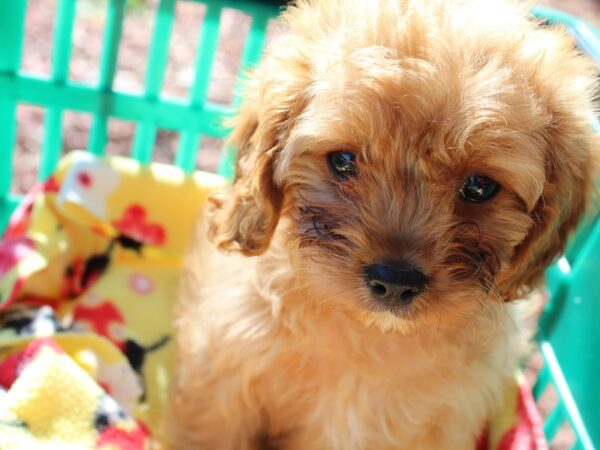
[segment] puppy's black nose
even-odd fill
[[[421,293],[425,287],[427,280],[425,274],[411,265],[403,261],[399,261],[391,262],[387,261],[373,264],[364,268],[365,282],[373,294],[378,298],[388,303],[393,303],[408,304],[413,301],[415,297]]]

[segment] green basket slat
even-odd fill
[[[568,313],[567,310],[572,307],[569,302],[572,300],[570,292],[574,282],[574,274],[578,273],[582,266],[593,260],[596,257],[593,242],[600,242],[600,220],[596,220],[587,224],[583,224],[575,239],[583,239],[582,235],[585,234],[585,246],[580,241],[577,256],[570,261],[567,259],[564,269],[560,264],[555,264],[546,271],[547,283],[551,295],[543,310],[538,322],[538,327],[547,336],[551,337],[555,333],[557,325]],[[594,294],[585,292],[585,297],[592,295]],[[572,340],[575,334],[571,336],[565,336]],[[594,285],[588,282],[590,287]]]
[[[535,400],[538,400],[544,392],[546,388],[551,380],[551,375],[547,367],[548,366],[543,366],[538,374],[537,380],[532,389],[532,393]]]
[[[72,51],[72,37],[76,11],[76,0],[59,0],[54,27],[54,35],[52,65],[51,78],[54,82],[63,83],[68,77],[69,64]]]
[[[186,173],[190,173],[194,171],[196,166],[196,155],[200,137],[198,133],[191,131],[187,131],[182,133],[178,147],[175,160],[175,165],[183,169]]]
[[[116,71],[120,39],[121,41],[126,2],[125,0],[112,0],[108,3],[106,26],[103,41],[103,48],[101,58],[98,88],[101,92],[111,92]],[[94,115],[88,145],[89,151],[97,155],[104,154],[107,140],[107,132],[108,120],[111,110],[110,105],[111,95],[104,95],[100,106],[98,112]]]
[[[20,66],[22,51],[24,34],[25,14],[27,3],[25,0],[12,0],[3,2],[2,9],[2,14],[0,14],[0,41],[2,50],[0,53],[0,73],[6,72],[15,74]]]
[[[96,155],[103,155],[106,150],[106,144],[108,140],[108,123],[109,115],[103,114],[95,114],[93,119],[88,142],[88,151]]]
[[[0,92],[12,92],[19,101],[42,106],[51,106],[55,105],[69,110],[94,113],[101,105],[105,104],[105,96],[110,95],[111,116],[123,120],[141,122],[149,121],[155,123],[158,127],[170,130],[192,130],[215,137],[222,137],[226,131],[220,126],[220,118],[231,109],[226,106],[210,103],[206,103],[203,108],[189,108],[187,102],[176,99],[165,100],[158,102],[143,96],[117,92],[107,94],[93,87],[71,83],[64,85],[57,85],[39,77],[22,75],[18,79],[0,74]]]
[[[206,101],[207,93],[212,65],[218,44],[218,33],[220,20],[220,16],[222,9],[220,5],[207,4],[202,30],[199,34],[195,64],[195,75],[189,97],[189,103],[191,108],[201,108]],[[182,134],[174,164],[188,172],[193,171],[195,167],[196,156],[199,140],[199,134],[193,131],[188,131]]]
[[[174,15],[175,0],[161,0],[158,8],[149,54],[149,59],[146,72],[145,89],[145,96],[153,98],[157,98],[163,83],[168,55],[168,49],[173,25]]]
[[[103,38],[103,51],[101,57],[99,80],[98,88],[112,90],[112,84],[116,73],[119,45],[122,35],[123,24],[125,12],[126,0],[111,0],[108,5],[107,10],[107,15],[105,32]]]
[[[582,447],[586,450],[592,450],[595,448],[587,428],[581,416],[580,412],[571,392],[569,385],[566,380],[562,369],[558,361],[553,347],[546,339],[542,332],[539,336],[540,346],[540,350],[546,366],[551,373],[553,385],[558,395],[561,406],[576,436]],[[591,385],[590,389],[595,389]]]
[[[0,201],[6,198],[10,190],[13,168],[13,151],[11,151],[15,144],[17,123],[16,118],[16,111],[17,105],[15,101],[9,98],[0,98],[0,122],[1,126],[0,139]],[[0,213],[0,222],[3,216]],[[3,229],[0,226],[0,231]]]
[[[133,143],[132,157],[136,160],[144,164],[151,162],[153,147],[156,140],[157,128],[152,122],[147,121],[137,125]]]
[[[158,100],[164,78],[168,55],[168,50],[172,29],[174,14],[175,0],[161,0],[158,9],[149,52],[149,59],[146,72],[145,89],[144,93],[147,98],[156,101]],[[133,145],[132,157],[137,160],[143,163],[147,163],[151,161],[153,148],[157,130],[156,124],[151,121],[143,121],[136,129]]]
[[[51,81],[56,84],[64,84],[68,77],[69,64],[72,51],[72,38],[76,9],[76,0],[59,0],[54,29],[53,54],[52,62]],[[52,173],[60,156],[62,144],[62,123],[63,109],[57,106],[48,108],[45,115],[43,140],[38,178],[43,181]]]
[[[560,427],[565,421],[566,417],[564,409],[560,402],[555,405],[555,406],[549,415],[544,422],[544,433],[548,441],[551,441]]]
[[[44,125],[44,131],[41,154],[38,173],[38,178],[41,182],[51,175],[58,162],[61,153],[62,139],[62,122],[63,110],[60,108],[50,108],[45,112]]]
[[[0,197],[0,236],[2,235],[2,231],[5,229],[12,211],[14,210],[21,200],[19,196],[9,195],[5,197]]]
[[[582,444],[579,440],[576,440],[570,448],[570,450],[585,450]]]
[[[577,259],[573,262],[572,267],[572,272],[576,271],[587,261],[596,256],[590,245],[582,245],[578,252]],[[585,231],[586,233],[586,242],[588,243],[595,240],[596,241],[600,240],[600,220],[596,219],[593,223],[588,226]]]
[[[222,8],[220,5],[216,5],[208,4],[206,10],[201,32],[199,34],[195,64],[195,75],[190,94],[190,103],[192,106],[203,105],[206,100],[212,65],[218,44],[219,27]]]
[[[16,98],[13,92],[9,90],[1,90],[0,95],[0,215],[0,232],[3,228],[14,205],[9,202],[9,192],[11,184],[13,169],[13,158],[16,139],[16,111],[17,107]],[[9,79],[14,79],[20,66],[23,43],[26,5],[26,1],[11,1],[5,3],[2,14],[0,14],[0,42],[2,46],[0,53],[0,75]]]

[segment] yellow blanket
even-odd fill
[[[185,175],[175,167],[157,164],[146,167],[125,158],[97,158],[82,152],[71,152],[61,163],[53,176],[30,193],[14,213],[0,243],[0,449],[149,449],[151,432],[161,420],[173,351],[171,340],[171,312],[181,260],[196,214],[210,191],[224,184],[220,177],[205,173]],[[507,450],[544,448],[539,419],[527,390],[516,385],[506,393],[506,408],[482,435],[481,449]]]
[[[0,319],[0,449],[73,448],[95,448],[111,444],[110,437],[131,438],[130,446],[109,448],[143,448],[148,432],[157,425],[164,404],[173,350],[171,343],[171,312],[181,257],[198,210],[210,191],[224,182],[219,176],[205,173],[186,176],[177,168],[159,163],[146,168],[131,160],[122,158],[96,159],[88,153],[72,152],[64,159],[53,176],[27,196],[13,215],[0,244]],[[35,340],[43,336],[52,336],[52,340]]]

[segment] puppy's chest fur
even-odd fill
[[[231,288],[231,279],[222,271],[209,277],[209,282],[194,293],[198,298],[197,308],[189,310],[183,323],[194,327],[196,336],[194,353],[204,355],[196,359],[195,376],[205,379],[196,389],[216,389],[209,401],[221,404],[223,415],[229,417],[240,416],[238,421],[248,424],[240,433],[249,435],[247,441],[260,440],[258,447],[289,449],[360,449],[471,448],[496,404],[504,382],[510,374],[517,347],[512,322],[503,305],[498,305],[498,315],[493,319],[477,318],[468,328],[450,333],[426,332],[414,338],[367,328],[339,312],[312,306],[306,295],[289,295],[281,305],[276,294],[271,297],[259,294],[250,281],[240,281],[236,289]],[[223,267],[235,268],[235,260]],[[238,401],[228,401],[230,395],[238,397]]]
[[[392,336],[383,336],[375,342],[360,342],[361,335],[353,335],[354,343],[348,342],[347,330],[336,335],[339,324],[325,322],[321,323],[323,334],[318,332],[306,341],[289,336],[283,337],[282,351],[263,355],[270,360],[254,382],[261,394],[258,403],[264,406],[268,419],[266,432],[274,437],[283,436],[281,448],[365,449],[380,448],[469,448],[483,428],[483,419],[489,416],[497,400],[493,396],[501,391],[508,367],[499,347],[488,354],[476,354],[480,350],[460,347],[457,343]]]

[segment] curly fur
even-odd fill
[[[166,440],[173,448],[232,449],[473,449],[477,436],[497,405],[503,384],[511,377],[521,348],[521,333],[511,305],[539,285],[546,267],[559,255],[586,207],[593,180],[592,95],[595,67],[575,50],[565,30],[542,27],[527,14],[525,6],[511,1],[452,0],[300,0],[282,16],[289,29],[272,46],[252,78],[230,140],[238,149],[237,176],[231,191],[214,196],[208,222],[200,225],[188,259],[178,309],[178,361],[171,394]],[[379,308],[362,280],[365,265],[399,256],[408,258],[428,274],[428,288],[403,312]],[[469,205],[456,194],[463,180],[471,173],[485,174],[502,184],[501,192],[488,202]],[[344,183],[330,174],[324,156],[339,149],[355,153],[360,174]]]

